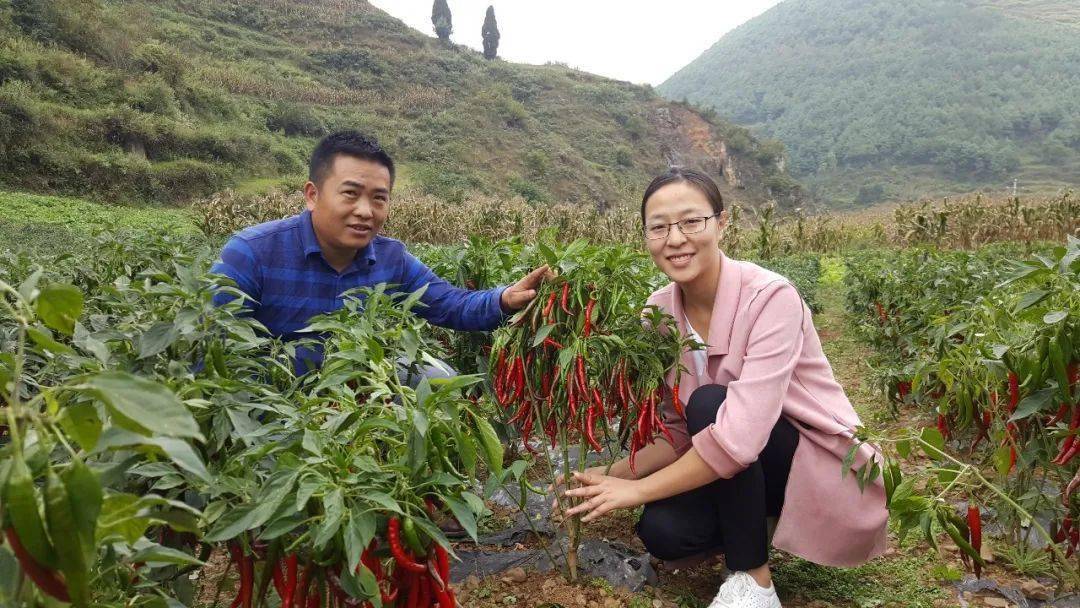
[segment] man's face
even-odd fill
[[[391,182],[389,170],[378,162],[340,154],[335,157],[320,184],[307,183],[304,190],[308,208],[311,212],[313,226],[320,245],[325,252],[340,254],[350,250],[354,252],[367,246],[381,229],[387,218],[389,209]]]

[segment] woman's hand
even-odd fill
[[[584,473],[574,473],[574,479],[581,486],[565,491],[564,495],[584,499],[582,503],[566,511],[567,516],[582,514],[581,521],[587,523],[615,509],[633,508],[646,503],[645,497],[641,490],[639,481],[607,476],[589,470]]]
[[[554,483],[547,488],[557,496],[552,500],[551,507],[553,510],[558,508],[558,495],[564,493],[565,476],[561,473],[556,476]],[[601,466],[587,468],[584,472],[586,474],[601,476],[605,476],[605,467]],[[573,473],[577,476],[577,471]]]

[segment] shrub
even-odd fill
[[[197,197],[206,195],[222,188],[228,175],[226,170],[220,166],[192,159],[182,159],[159,163],[151,165],[150,199],[162,202],[177,202],[190,200]]]
[[[287,136],[298,136],[319,137],[326,133],[326,127],[320,119],[308,105],[303,105],[290,102],[278,102],[269,108],[266,120],[266,127],[273,131],[281,131]]]
[[[520,196],[530,203],[546,203],[551,199],[550,194],[541,186],[524,178],[516,177],[511,180],[509,185],[512,192]]]

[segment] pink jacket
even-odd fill
[[[684,352],[680,396],[684,403],[700,384],[715,383],[727,386],[727,397],[715,423],[690,439],[685,420],[666,402],[663,415],[675,439],[675,449],[681,456],[692,444],[708,464],[723,478],[730,478],[758,459],[780,415],[788,417],[800,434],[785,494],[785,503],[772,541],[775,547],[814,562],[832,566],[857,566],[885,551],[888,515],[881,479],[860,491],[854,474],[841,475],[842,462],[852,444],[852,430],[861,423],[824,355],[810,312],[793,285],[786,278],[751,263],[734,260],[722,255],[721,274],[709,331],[706,377],[697,377],[689,351]],[[647,301],[674,316],[680,331],[687,334],[681,291],[672,283],[655,292]],[[864,444],[852,466],[856,469],[876,451]],[[666,378],[669,388],[674,380],[674,371]]]

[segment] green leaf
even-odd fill
[[[450,497],[443,497],[443,500],[450,509],[458,521],[474,541],[478,542],[477,531],[477,525],[474,513],[469,506],[462,502]]]
[[[101,435],[102,425],[97,413],[97,409],[89,403],[76,403],[65,406],[61,411],[59,421],[62,429],[71,437],[86,451],[93,451]]]
[[[80,460],[76,459],[72,461],[69,467],[63,471],[60,477],[70,498],[73,517],[82,545],[86,551],[86,563],[92,563],[96,552],[95,540],[96,536],[96,529],[103,502],[103,493],[97,476]]]
[[[209,482],[211,477],[201,458],[187,442],[181,439],[170,437],[149,437],[135,433],[119,427],[108,428],[97,443],[96,448],[97,452],[114,449],[137,446],[147,446],[157,448],[166,455],[179,467],[193,474],[201,480]]]
[[[46,351],[56,354],[71,354],[75,351],[68,346],[55,340],[49,332],[39,326],[37,327],[31,327],[27,329],[27,334],[35,345]]]
[[[939,430],[930,426],[923,429],[920,437],[924,443],[919,444],[928,457],[934,460],[938,460],[943,457],[945,441]]]
[[[841,479],[845,478],[853,465],[854,461],[857,456],[860,444],[856,443],[848,449],[848,450],[842,462],[841,471]]]
[[[494,428],[489,421],[478,416],[473,416],[473,420],[479,435],[480,442],[489,468],[495,476],[501,476],[503,468],[504,448]]]
[[[532,344],[532,348],[536,348],[542,344],[545,338],[547,338],[556,325],[549,324],[542,327],[538,330]]]
[[[340,527],[345,512],[342,491],[339,487],[323,498],[324,514],[323,520],[314,539],[314,545],[317,550],[323,548],[336,534]]]
[[[1067,310],[1060,310],[1046,313],[1043,317],[1043,322],[1046,324],[1054,324],[1059,322],[1067,318],[1069,314]]]
[[[36,312],[38,316],[47,327],[68,335],[72,335],[75,322],[82,313],[84,301],[81,291],[75,286],[68,284],[56,283],[44,287],[41,291],[36,302]]]
[[[113,371],[99,373],[77,388],[90,392],[99,398],[107,407],[117,423],[132,431],[146,435],[156,434],[171,437],[187,437],[203,440],[202,436],[193,415],[168,388],[158,383],[123,372]]]
[[[1042,389],[1027,396],[1018,403],[1016,410],[1009,419],[1010,422],[1026,418],[1034,414],[1036,414],[1048,408],[1056,392],[1054,389]]]
[[[157,322],[137,339],[139,351],[138,359],[144,359],[157,355],[163,352],[179,338],[179,334],[171,322]]]
[[[227,512],[216,522],[214,527],[204,539],[209,542],[217,542],[230,539],[249,529],[263,525],[278,509],[281,504],[292,491],[300,472],[299,469],[277,471],[252,503]]]
[[[992,459],[994,464],[995,470],[1003,477],[1007,475],[1010,469],[1011,457],[1011,450],[1010,445],[1005,444],[994,451]]]
[[[119,537],[129,544],[133,544],[144,535],[151,523],[151,519],[140,515],[142,508],[140,497],[130,494],[111,494],[105,497],[102,507],[97,531],[98,543],[114,537]]]
[[[376,491],[363,493],[363,498],[382,507],[386,510],[397,513],[401,513],[400,507],[396,501],[390,496],[382,492]]]
[[[909,457],[911,450],[911,441],[907,439],[896,441],[895,446],[898,454],[901,458],[906,459]]]
[[[1037,304],[1048,296],[1050,292],[1043,290],[1034,290],[1025,293],[1017,303],[1014,312],[1019,313]]]
[[[363,552],[374,537],[376,530],[376,519],[372,513],[354,508],[351,512],[344,534],[345,547],[349,570],[354,571],[359,563]]]
[[[143,562],[150,564],[171,565],[179,565],[184,566],[188,565],[201,566],[205,565],[205,563],[188,554],[173,548],[162,546],[155,543],[152,543],[147,546],[138,549],[128,560],[134,563]]]

